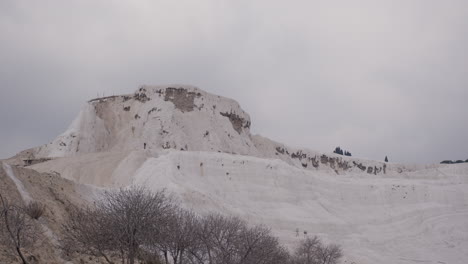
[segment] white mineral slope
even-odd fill
[[[38,163],[29,167],[40,172],[57,172],[63,177],[82,183],[105,187],[120,187],[135,184],[145,185],[154,190],[165,188],[175,192],[185,206],[201,213],[216,211],[238,215],[253,223],[263,223],[273,228],[283,242],[292,247],[307,232],[311,235],[316,234],[328,241],[342,244],[346,255],[345,263],[367,264],[384,263],[437,263],[464,264],[468,262],[468,164],[450,165],[410,165],[387,163],[301,149],[292,148],[264,137],[250,135],[250,118],[234,100],[207,93],[193,86],[143,86],[133,94],[91,100],[66,132],[47,145],[22,152],[7,162],[15,165]],[[296,228],[300,234],[296,237]]]
[[[39,163],[29,167],[39,172],[58,173],[64,178],[83,184],[88,184],[101,187],[111,187],[116,188],[130,185],[132,182],[132,176],[135,172],[146,160],[150,154],[149,151],[139,150],[141,151],[127,151],[101,152],[91,153],[53,159],[47,162]]]
[[[277,159],[267,159],[218,153],[168,151],[157,157],[148,159],[135,174],[134,183],[156,189],[166,188],[177,195],[185,206],[201,213],[213,211],[237,215],[253,223],[262,223],[270,226],[283,242],[292,247],[304,236],[304,231],[311,235],[317,234],[325,240],[343,245],[346,263],[372,264],[377,263],[440,263],[463,264],[468,262],[468,176],[468,165],[443,166],[436,170],[404,173],[393,173],[375,177],[364,177],[360,174],[333,175],[326,172],[305,170],[297,168]],[[295,232],[299,228],[299,237]]]
[[[88,102],[69,128],[51,143],[20,153],[16,162],[19,166],[23,160],[35,160],[49,158],[75,157],[98,153],[119,153],[123,155],[137,151],[147,150],[153,152],[167,149],[229,153],[265,158],[280,159],[294,166],[311,170],[327,170],[331,173],[359,172],[364,171],[370,174],[384,174],[386,170],[407,171],[415,170],[415,168],[398,164],[392,165],[381,162],[351,158],[329,153],[325,154],[305,149],[295,149],[258,135],[251,135],[250,130],[251,121],[249,116],[234,100],[211,94],[192,86],[182,85],[170,86],[143,86],[133,94],[94,99]],[[119,166],[120,162],[115,161],[111,166]],[[77,166],[81,170],[83,162],[78,162]],[[92,159],[94,155],[80,160]],[[73,163],[68,171],[74,170]],[[77,178],[75,172],[73,178]],[[77,176],[82,178],[87,176]]]
[[[174,86],[143,86],[133,94],[96,99],[89,101],[67,131],[48,144],[35,149],[35,156],[53,158],[99,152],[136,150],[147,149],[162,149],[195,150],[234,153],[249,155],[257,154],[254,145],[250,140],[250,118],[234,100],[211,94],[192,86],[172,85]]]

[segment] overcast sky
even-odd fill
[[[134,92],[141,84],[183,83],[195,85],[209,92],[236,99],[251,116],[253,132],[290,145],[328,152],[339,146],[351,152],[355,156],[383,160],[387,154],[391,162],[430,163],[448,159],[468,159],[468,0],[275,1],[242,0],[114,1],[87,0],[67,1],[45,1],[0,0],[0,158],[7,158],[24,149],[49,142],[68,127],[86,100],[99,96]]]

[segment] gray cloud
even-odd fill
[[[288,144],[327,152],[339,145],[349,150],[356,156],[381,159],[387,154],[392,162],[437,162],[443,159],[468,159],[468,142],[464,139],[468,133],[468,52],[468,3],[463,0],[441,1],[300,1],[118,1],[33,1],[7,0],[0,2],[0,121],[0,157],[6,158],[23,149],[46,143],[65,130],[85,101],[98,95],[132,93],[140,84],[186,83],[196,85],[207,91],[236,99],[253,118],[252,131]]]

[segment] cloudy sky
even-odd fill
[[[252,117],[252,131],[290,145],[328,152],[338,145],[352,152],[356,156],[382,160],[387,154],[391,162],[428,163],[449,159],[468,159],[468,0],[272,1],[251,0],[105,1],[98,0],[46,1],[0,0],[0,158],[9,157],[21,150],[46,143],[65,130],[87,100],[98,96],[133,92],[140,84],[161,84],[178,83],[193,84],[207,91],[237,100]]]

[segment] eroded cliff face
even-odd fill
[[[172,102],[174,104],[175,108],[183,112],[191,112],[197,107],[195,103],[195,98],[199,98],[202,96],[200,92],[189,91],[185,88],[177,88],[169,87],[164,90],[158,90],[158,93],[164,93],[164,100]]]

